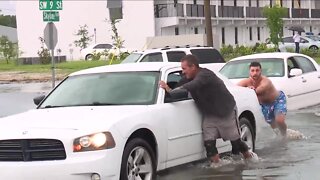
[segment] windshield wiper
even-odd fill
[[[63,107],[65,106],[58,106],[48,105],[44,107],[43,108],[43,109],[48,108],[52,108]]]

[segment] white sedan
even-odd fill
[[[249,55],[236,58],[229,61],[219,72],[229,78],[232,82],[236,83],[249,76],[249,64],[253,61],[257,61],[261,63],[262,67],[262,74],[268,77],[272,81],[276,88],[283,91],[287,97],[288,110],[294,110],[318,104],[320,103],[320,93],[320,70],[319,66],[315,61],[315,60],[306,55],[293,53],[280,53],[265,53]]]
[[[172,87],[179,81],[181,73],[180,63],[132,63],[134,64],[111,65],[84,70],[71,74],[64,80],[46,97],[42,96],[34,99],[35,103],[40,105],[36,109],[23,113],[0,119],[0,179],[10,179],[19,180],[30,179],[35,180],[39,179],[96,180],[124,180],[137,179],[150,180],[154,177],[157,171],[205,158],[205,152],[203,146],[201,124],[202,118],[192,99],[185,93],[178,98],[166,97],[165,91],[159,87],[158,82],[162,80],[167,81]],[[256,96],[252,90],[235,86],[224,77],[225,82],[237,101],[242,139],[254,150],[256,133],[264,122]],[[218,141],[219,152],[230,151],[229,142]]]

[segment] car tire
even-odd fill
[[[241,140],[246,143],[251,151],[255,151],[255,133],[253,128],[249,120],[245,117],[241,117],[239,121],[241,136]]]
[[[312,50],[318,50],[319,48],[318,47],[313,45],[314,46],[310,46],[309,49]]]
[[[150,145],[144,140],[140,138],[134,138],[128,142],[124,149],[122,159],[120,176],[120,180],[123,180],[136,179],[131,177],[134,176],[140,176],[140,179],[145,180],[150,180],[154,179],[156,170],[156,161],[155,154]]]
[[[87,61],[88,60],[92,60],[93,56],[92,54],[89,54],[85,56],[85,60]]]

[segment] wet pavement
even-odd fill
[[[229,165],[215,169],[207,167],[208,162],[199,162],[191,163],[164,171],[158,174],[157,180],[251,180],[255,179],[262,180],[271,180],[275,179],[286,180],[316,180],[320,179],[319,175],[320,163],[320,106],[316,106],[301,110],[288,112],[287,119],[288,128],[301,132],[306,137],[298,140],[283,140],[275,135],[271,128],[266,128],[262,129],[261,135],[256,145],[256,152],[260,158],[260,163],[243,164],[239,163]],[[49,92],[51,88],[51,83],[33,83],[31,84],[0,84],[0,117],[2,117],[22,112],[36,107],[33,103],[33,97]]]

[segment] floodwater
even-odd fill
[[[199,162],[191,163],[160,172],[157,176],[156,180],[252,180],[256,179],[261,180],[316,180],[320,179],[320,106],[317,106],[296,111],[288,112],[287,119],[288,128],[302,133],[305,137],[300,139],[286,140],[277,137],[270,127],[262,129],[261,135],[256,144],[256,151],[261,161],[257,163],[235,163],[215,169],[213,168],[208,168],[208,162]],[[51,88],[51,83],[34,83],[30,84],[0,84],[0,117],[6,116],[26,111],[36,107],[33,103],[33,98],[39,95],[48,93]]]

